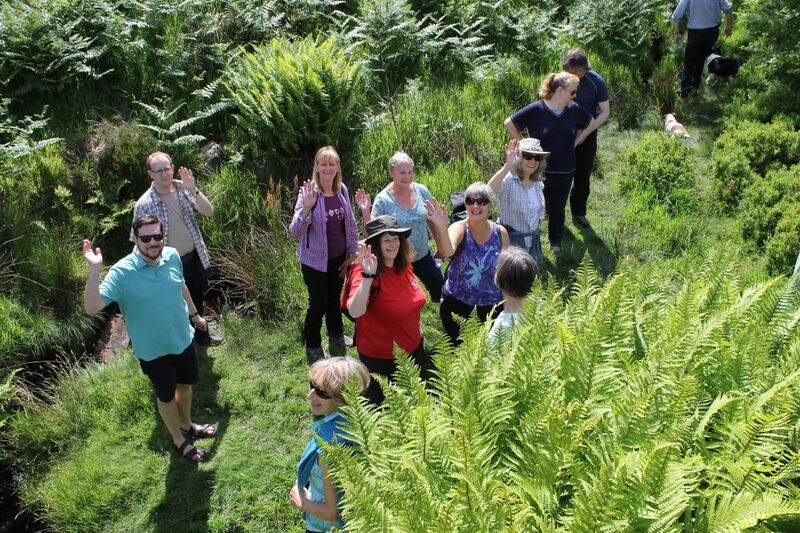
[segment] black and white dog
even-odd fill
[[[734,78],[743,62],[739,59],[725,58],[720,55],[721,50],[718,48],[713,50],[711,54],[706,59],[706,64],[709,75],[706,80],[707,85],[714,85],[719,77],[728,81]]]

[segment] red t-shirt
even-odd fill
[[[412,266],[408,265],[404,272],[399,273],[393,268],[386,268],[378,279],[372,280],[373,287],[379,284],[379,289],[369,305],[365,314],[356,319],[356,347],[360,354],[379,359],[394,359],[394,346],[395,342],[404,351],[411,353],[419,346],[422,336],[420,321],[421,311],[426,301],[426,296],[413,272]],[[349,294],[353,295],[363,281],[361,263],[355,262],[349,281],[350,285]]]

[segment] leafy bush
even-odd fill
[[[734,208],[738,205],[744,193],[753,182],[756,176],[765,176],[769,170],[787,167],[800,162],[800,133],[796,132],[790,123],[783,119],[778,118],[768,125],[752,121],[730,121],[724,131],[715,141],[712,153],[713,172],[716,185],[716,195],[724,208]]]
[[[743,530],[776,518],[795,519],[799,507],[791,484],[798,479],[796,438],[798,381],[798,293],[792,283],[776,279],[753,286],[740,286],[735,259],[712,253],[701,269],[688,269],[676,283],[659,271],[644,276],[638,266],[615,275],[603,286],[587,264],[579,270],[566,303],[561,290],[537,288],[526,306],[526,316],[506,342],[491,346],[484,341],[485,328],[475,328],[458,350],[442,349],[436,360],[438,373],[431,391],[419,380],[417,368],[406,358],[400,358],[397,378],[386,389],[385,410],[379,411],[350,395],[347,430],[360,448],[358,455],[338,445],[325,448],[335,483],[343,489],[344,516],[351,530],[444,531],[595,531],[611,525],[626,530],[696,531]]]
[[[612,2],[605,0],[576,0],[569,9],[570,35],[572,39],[593,49],[611,62],[622,64],[645,80],[649,79],[653,65],[651,47],[654,42],[654,32],[668,15],[665,4],[660,0],[620,0]]]
[[[97,107],[98,99],[116,100],[124,94],[126,69],[136,60],[135,24],[118,10],[115,3],[102,0],[33,0],[29,2],[4,2],[0,14],[0,86],[4,95],[13,96],[17,114],[39,113],[43,104],[49,104],[71,118],[75,110]]]
[[[322,145],[335,144],[343,154],[348,152],[348,139],[352,139],[363,100],[361,67],[347,58],[344,52],[333,39],[321,40],[308,38],[292,43],[282,38],[257,47],[251,52],[243,52],[230,64],[225,73],[223,83],[230,99],[235,105],[234,116],[238,124],[230,136],[243,157],[257,165],[269,163],[275,174],[309,168],[314,152]]]
[[[623,153],[620,160],[620,176],[619,185],[622,193],[628,195],[635,193],[646,197],[645,203],[650,206],[663,206],[669,214],[690,213],[697,202],[697,193],[694,188],[695,178],[691,155],[685,143],[662,133],[647,133],[643,138],[634,144]]]
[[[792,204],[786,202],[788,210],[776,225],[775,232],[767,242],[765,249],[768,261],[768,269],[775,275],[791,275],[800,245],[800,201]]]
[[[751,241],[758,247],[763,247],[774,233],[779,221],[786,215],[797,209],[800,204],[800,165],[794,165],[791,169],[771,171],[767,173],[765,177],[756,177],[751,186],[747,188],[743,195],[736,217],[740,221],[742,235],[746,240]]]
[[[800,93],[796,89],[800,84],[800,58],[796,52],[800,47],[800,35],[786,29],[800,27],[800,6],[795,2],[785,2],[781,0],[762,0],[746,3],[746,14],[741,18],[743,31],[746,37],[743,43],[745,62],[737,77],[736,88],[737,96],[731,99],[725,110],[725,114],[738,120],[752,120],[767,121],[779,114],[788,115],[795,127],[800,127]]]

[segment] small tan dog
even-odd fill
[[[682,137],[687,139],[691,137],[688,132],[684,125],[677,121],[676,117],[674,113],[664,115],[664,119],[665,125],[664,130],[668,135],[676,137]]]

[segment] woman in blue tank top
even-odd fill
[[[453,345],[460,345],[460,328],[453,315],[468,318],[475,309],[480,321],[485,322],[493,308],[502,301],[502,294],[494,282],[497,258],[501,250],[509,246],[509,237],[505,228],[489,220],[495,195],[492,190],[486,183],[476,182],[468,187],[465,194],[465,200],[467,216],[466,220],[454,223],[447,229],[454,251],[447,273],[440,310],[440,315],[444,329]],[[495,312],[501,311],[499,306]]]

